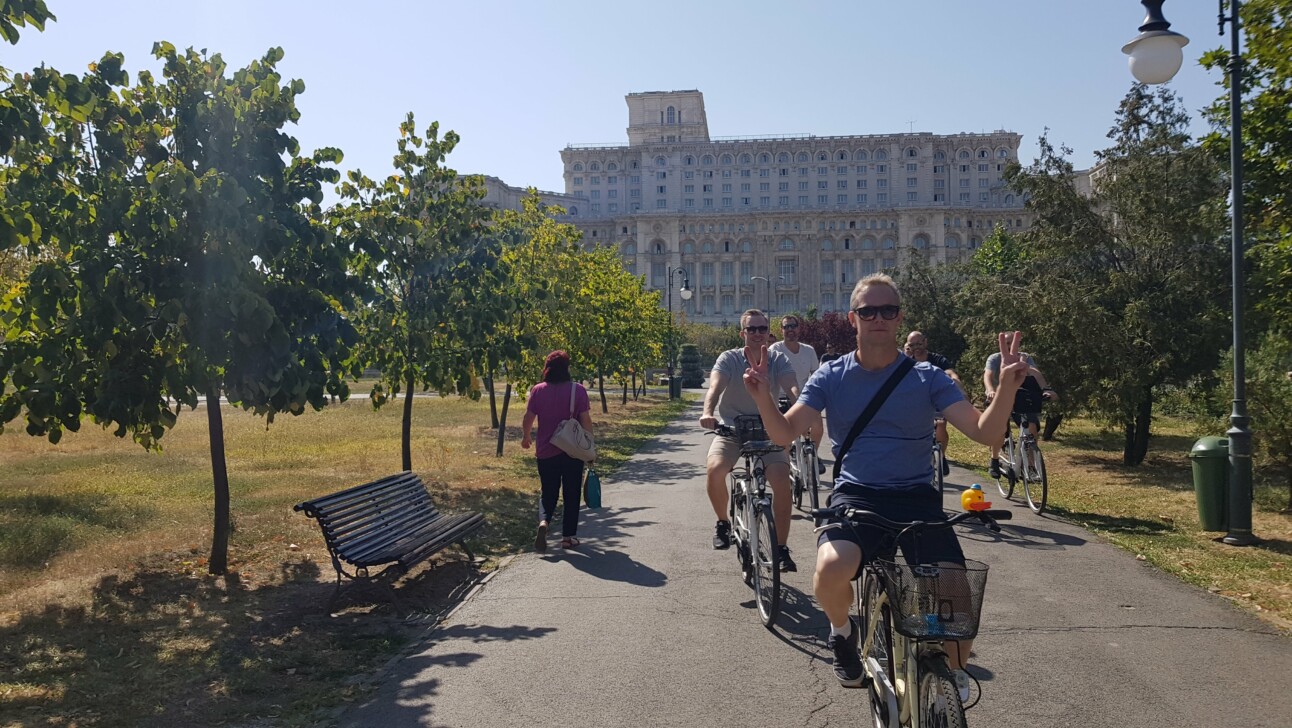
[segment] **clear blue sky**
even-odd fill
[[[17,71],[43,63],[78,74],[106,50],[124,52],[128,71],[157,67],[149,52],[155,40],[220,52],[231,67],[241,67],[274,45],[284,47],[283,74],[306,81],[297,136],[305,150],[334,145],[345,151],[344,169],[360,168],[372,177],[388,174],[398,125],[407,111],[415,111],[421,129],[434,119],[463,137],[449,164],[460,172],[493,174],[514,185],[563,190],[559,152],[567,143],[626,143],[626,92],[699,88],[705,95],[710,132],[714,136],[795,134],[843,135],[921,131],[944,133],[1011,130],[1024,135],[1021,159],[1031,161],[1042,129],[1072,148],[1076,166],[1089,167],[1132,80],[1119,47],[1135,35],[1145,12],[1136,0],[851,0],[790,2],[702,0],[631,3],[542,0],[440,1],[226,0],[160,3],[137,0],[46,0],[59,19],[40,34],[27,29],[17,47],[0,46],[0,64]],[[1215,0],[1168,0],[1163,9],[1174,30],[1190,37],[1184,66],[1171,84],[1192,114],[1198,135],[1207,130],[1197,112],[1220,94],[1219,73],[1203,71],[1196,59],[1218,45]]]

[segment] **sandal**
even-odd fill
[[[546,551],[547,543],[546,537],[548,529],[548,524],[544,522],[541,522],[538,527],[534,545],[535,550],[539,552]]]
[[[580,545],[579,540],[575,537],[564,537],[561,543],[561,547],[567,549],[574,548]]]

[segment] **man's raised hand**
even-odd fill
[[[751,361],[743,376],[743,380],[747,389],[751,395],[757,395],[770,391],[770,379],[768,373],[768,348],[765,344],[761,349],[761,356],[759,361]]]

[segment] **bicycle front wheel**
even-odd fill
[[[996,480],[997,487],[1002,495],[1007,499],[1012,497],[1015,485],[1014,464],[1016,460],[1014,441],[1011,434],[1008,431],[999,454],[1001,475]]]
[[[939,654],[926,657],[919,663],[919,704],[920,726],[932,728],[965,728],[966,722],[964,710],[954,678],[944,656]]]
[[[862,629],[863,660],[866,673],[869,700],[871,708],[872,722],[875,728],[888,728],[890,715],[896,707],[895,697],[891,693],[895,684],[893,665],[891,658],[893,648],[893,632],[888,605],[880,606],[880,587],[877,576],[874,572],[868,570],[863,574],[862,587],[863,600],[860,607],[861,625],[853,627]],[[874,629],[869,628],[873,619],[875,623]]]
[[[932,463],[934,470],[934,482],[939,493],[944,493],[944,487],[943,462],[944,456],[940,446],[935,443],[932,450]]]
[[[803,480],[805,492],[807,492],[811,510],[816,510],[820,508],[819,497],[819,471],[818,460],[814,450],[805,459],[806,469]]]
[[[770,502],[763,500],[755,504],[752,534],[754,586],[758,610],[763,624],[770,628],[778,616],[780,599],[780,553],[774,521],[772,518]]]
[[[1025,474],[1024,487],[1026,499],[1031,510],[1039,515],[1044,511],[1048,494],[1048,481],[1043,456],[1039,447],[1033,442],[1027,442],[1024,448],[1022,469]]]

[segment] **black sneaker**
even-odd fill
[[[860,626],[850,618],[851,626],[851,631],[848,637],[832,634],[828,637],[828,644],[834,656],[834,674],[843,687],[854,688],[863,687],[865,674],[863,668],[858,646]]]
[[[1000,479],[1002,475],[999,459],[992,458],[989,467],[989,476],[994,479]]]
[[[818,475],[825,475],[827,471],[824,461],[818,459],[817,461]]]
[[[790,554],[789,547],[783,545],[779,547],[780,551],[780,572],[797,572],[797,566]]]
[[[951,467],[948,461],[943,457],[942,464],[942,475],[945,477],[950,475],[950,469]]]
[[[729,521],[719,520],[716,524],[715,534],[712,541],[714,550],[720,550],[729,548],[731,544],[731,525]]]

